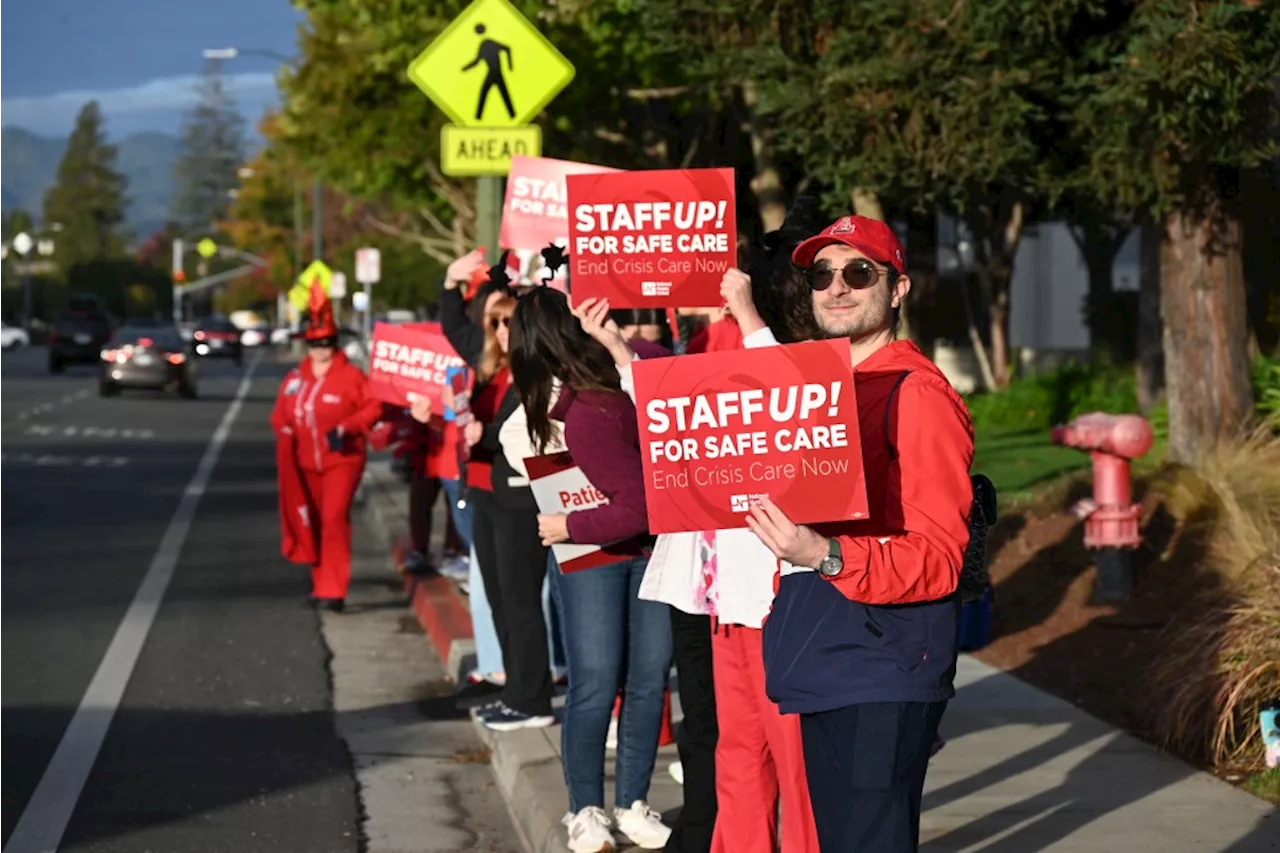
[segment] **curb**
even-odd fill
[[[428,637],[441,661],[445,664],[446,675],[455,683],[461,680],[466,659],[474,653],[474,640],[469,611],[455,585],[448,578],[438,575],[421,579],[403,573],[403,559],[409,548],[408,534],[396,532],[406,527],[406,516],[396,506],[396,501],[389,488],[396,483],[386,462],[372,462],[369,466],[369,506],[377,524],[392,538],[391,555],[392,563],[402,576],[410,608]],[[434,526],[440,536],[443,523]]]
[[[490,766],[525,848],[530,853],[563,853],[568,847],[568,834],[560,820],[569,808],[559,753],[550,739],[551,728],[496,733],[475,722],[475,727],[490,752]],[[469,611],[454,583],[443,576],[420,578],[404,575],[404,586],[411,610],[440,659],[446,663],[446,673],[456,684],[463,676],[464,661],[474,655],[474,641]],[[409,547],[408,535],[400,533],[406,525],[406,515],[397,502],[395,487],[400,484],[392,477],[386,462],[370,461],[368,507],[390,543],[390,558],[399,571]],[[442,536],[443,523],[432,527]]]

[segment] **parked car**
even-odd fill
[[[0,323],[0,348],[7,351],[16,349],[21,346],[29,346],[30,342],[28,334],[25,330],[19,327],[11,326],[6,323]]]
[[[244,328],[241,334],[241,343],[243,347],[255,347],[260,346],[268,342],[269,336],[271,331],[270,327],[263,325]]]
[[[100,353],[100,375],[99,392],[102,397],[117,396],[123,388],[152,388],[176,391],[180,396],[190,399],[197,397],[197,363],[176,328],[126,327],[118,329]]]
[[[203,357],[226,357],[234,359],[237,365],[242,364],[243,350],[240,330],[225,317],[209,317],[199,321],[193,334],[196,355]]]
[[[70,363],[91,364],[97,361],[112,332],[112,325],[108,315],[94,297],[73,297],[68,309],[59,317],[49,332],[49,369],[51,373],[60,373]]]

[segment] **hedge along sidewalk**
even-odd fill
[[[1009,674],[962,655],[956,676],[957,696],[950,704],[941,728],[950,743],[931,761],[923,805],[921,837],[927,851],[1094,853],[1099,850],[1123,850],[1127,853],[1259,853],[1280,849],[1280,812],[1262,801],[1181,762]],[[492,751],[493,770],[518,826],[532,853],[564,853],[567,836],[560,822],[568,803],[560,763],[559,726],[508,733],[480,732]],[[370,499],[397,533],[407,520],[407,489],[384,468],[374,473]],[[671,819],[683,794],[665,772],[676,752],[669,746],[660,751],[651,794],[652,805]]]
[[[560,821],[570,807],[561,764],[560,726],[503,733],[490,731],[477,722],[476,726],[491,753],[491,766],[526,847],[533,853],[564,853],[568,844],[567,830]],[[405,584],[411,607],[454,683],[474,666],[474,643],[467,601],[452,581],[439,576],[425,579],[406,578]],[[370,507],[389,533],[391,542],[403,541],[408,524],[408,487],[391,473],[389,464],[380,460],[370,463],[368,482]],[[668,766],[678,759],[675,746],[660,748],[649,795],[650,805],[672,821],[682,802],[682,789],[669,777]],[[439,554],[444,534],[443,501],[436,503],[431,550]],[[606,803],[612,803],[615,752],[606,755]],[[678,697],[673,691],[671,712],[678,723],[680,711]],[[556,698],[557,711],[563,708],[563,695]]]

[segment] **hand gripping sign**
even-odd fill
[[[591,297],[607,297],[614,308],[667,307],[713,307],[721,304],[720,283],[723,273],[737,262],[734,170],[730,169],[694,169],[690,170],[641,171],[568,176],[570,283],[575,303]]]
[[[369,387],[372,396],[398,406],[406,406],[418,396],[425,396],[432,401],[433,408],[439,412],[448,368],[465,365],[445,337],[438,323],[393,324],[380,322],[374,326],[370,358]]]
[[[607,496],[591,484],[567,451],[543,456],[527,457],[525,461],[530,480],[530,486],[541,514],[566,514],[579,510],[591,509],[609,502]],[[560,571],[566,573],[617,562],[621,557],[609,553],[599,545],[563,543],[552,546]]]
[[[811,523],[866,518],[868,510],[850,352],[847,341],[822,341],[767,348],[638,361],[633,364],[650,533],[743,528],[752,502],[767,494],[794,523]]]

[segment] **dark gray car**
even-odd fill
[[[122,388],[151,388],[177,391],[184,398],[195,398],[197,394],[197,370],[196,359],[176,328],[122,327],[113,336],[101,353],[100,382],[100,395],[105,397],[117,395]]]

